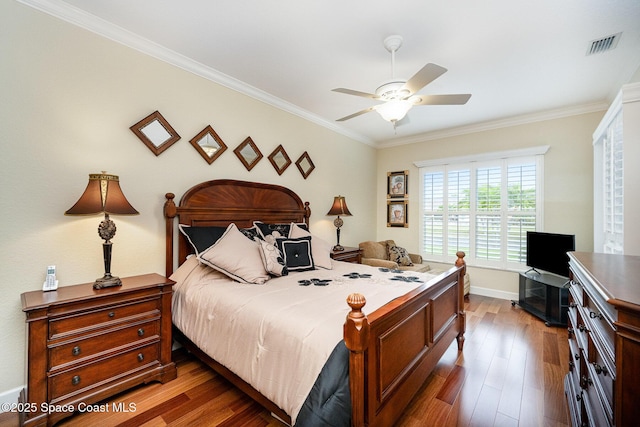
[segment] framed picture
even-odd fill
[[[394,198],[406,198],[408,195],[408,171],[398,171],[396,172],[388,172],[387,187],[387,198],[393,199]]]
[[[136,123],[129,128],[157,157],[160,154],[180,139],[179,135],[159,112],[158,110]]]
[[[387,202],[387,227],[408,227],[408,200],[401,200],[395,201],[391,200]]]

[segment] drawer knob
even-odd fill
[[[112,311],[108,313],[108,317],[110,318],[114,318],[115,317],[115,313],[116,312]]]
[[[141,353],[140,352],[137,356],[138,361],[142,362],[144,359],[144,355]]]
[[[574,302],[572,302],[569,304],[569,308],[576,308],[577,306],[578,305]]]
[[[73,376],[71,381],[74,386],[79,384],[81,380],[80,376],[76,375],[77,376]]]
[[[598,364],[594,362],[593,364],[596,374],[600,375],[601,374],[605,376],[608,374],[608,370],[607,370],[606,366],[601,366]]]
[[[72,350],[72,354],[73,356],[77,356],[80,355],[81,351],[80,347],[78,346],[74,346]]]
[[[574,356],[575,360],[579,360],[580,358],[580,353],[578,353],[574,354]]]
[[[588,386],[594,385],[591,379],[591,378],[585,375],[582,375],[581,378],[582,387],[585,388]]]
[[[143,328],[139,328],[137,332],[138,336],[142,337],[142,335],[143,337],[145,332]]]
[[[602,319],[603,315],[601,313],[597,313],[592,311],[590,311],[589,316],[593,319]]]
[[[589,331],[584,324],[580,324],[578,327],[578,329],[582,332]]]

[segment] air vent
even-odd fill
[[[586,55],[596,54],[611,50],[615,48],[620,38],[622,33],[618,33],[596,40],[592,41]]]

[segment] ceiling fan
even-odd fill
[[[391,35],[384,40],[384,47],[391,53],[392,61],[392,78],[379,86],[373,94],[344,88],[337,88],[332,91],[378,100],[384,102],[338,119],[336,121],[345,121],[372,111],[376,111],[386,120],[392,123],[395,129],[398,122],[404,118],[407,113],[413,106],[422,105],[463,105],[469,100],[471,94],[421,95],[416,93],[448,70],[434,63],[428,63],[412,77],[408,80],[397,79],[394,72],[395,60],[395,52],[402,46],[403,38],[398,35]]]

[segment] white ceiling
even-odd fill
[[[527,2],[508,0],[394,0],[271,0],[162,0],[18,0],[170,62],[370,144],[381,146],[409,142],[455,130],[477,128],[516,117],[537,117],[603,109],[611,101],[623,83],[627,83],[640,67],[640,0],[540,0]],[[395,130],[374,111],[339,124],[334,120],[376,104],[373,100],[330,91],[338,86],[370,93],[391,76],[391,56],[382,45],[385,36],[400,34],[405,42],[396,55],[395,76],[408,79],[429,61],[450,70],[420,91],[421,94],[472,93],[470,101],[464,106],[417,106],[408,113],[410,121]],[[593,40],[623,32],[616,49],[591,56],[586,54]]]

